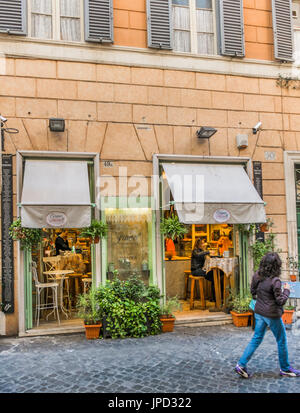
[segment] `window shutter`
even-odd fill
[[[147,0],[147,9],[148,31],[148,47],[164,49],[173,49],[171,15],[172,11],[172,7],[171,0]]]
[[[220,23],[221,45],[221,55],[236,56],[241,57],[245,56],[244,33],[243,8],[243,0],[220,0]]]
[[[293,61],[293,41],[292,18],[292,7],[291,0],[272,0],[273,31],[274,35],[274,42],[275,58],[284,61]]]
[[[0,32],[18,35],[26,35],[27,28],[26,27],[26,20],[27,22],[26,15],[27,11],[26,4],[26,0],[11,0],[3,1],[5,0],[0,0]]]
[[[112,43],[113,41],[113,4],[112,0],[85,0],[85,41],[105,43],[103,42]]]

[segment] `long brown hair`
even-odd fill
[[[202,246],[203,239],[202,238],[198,238],[195,243],[194,248],[194,250],[199,249],[203,249],[201,248]],[[200,243],[201,245],[199,245]]]

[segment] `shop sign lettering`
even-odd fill
[[[67,219],[66,215],[62,212],[52,212],[47,215],[46,220],[47,224],[54,227],[62,227],[66,224],[67,220]]]
[[[216,222],[221,223],[227,222],[230,218],[230,212],[224,209],[219,209],[214,212],[213,218],[214,218]]]

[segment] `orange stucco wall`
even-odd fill
[[[114,45],[147,48],[147,29],[146,6],[146,0],[114,0]]]
[[[272,21],[272,15],[271,0],[244,0],[244,21],[246,58],[264,60],[274,60],[273,34]]]
[[[264,60],[274,60],[273,39],[272,19],[271,0],[244,0],[244,21],[246,58]],[[146,4],[146,0],[114,0],[114,45],[133,47],[147,48],[147,27]]]

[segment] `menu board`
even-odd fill
[[[13,178],[12,155],[2,155],[2,184],[1,207],[2,241],[1,245],[2,259],[2,311],[5,313],[14,313],[14,266],[13,245],[13,241],[9,234],[9,228],[13,220]]]

